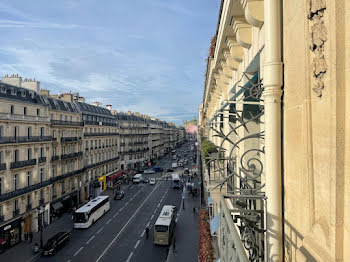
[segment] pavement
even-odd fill
[[[194,262],[198,261],[198,212],[200,207],[199,192],[196,197],[192,197],[188,192],[186,192],[184,201],[185,205],[185,210],[182,203],[181,205],[177,222],[175,230],[174,239],[172,244],[167,258],[167,262],[175,262],[179,261]],[[198,184],[198,179],[195,178],[189,182],[193,183]],[[192,208],[196,208],[196,212],[194,213]]]

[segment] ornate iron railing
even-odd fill
[[[206,163],[213,174],[210,179],[214,178],[216,186],[210,189],[220,188],[220,192],[224,186],[227,186],[227,194],[220,205],[225,205],[229,204],[228,210],[233,223],[226,223],[225,225],[230,227],[230,230],[222,230],[220,233],[221,242],[232,237],[224,234],[233,234],[236,229],[240,239],[234,237],[233,242],[235,247],[242,245],[249,261],[265,261],[265,213],[266,201],[264,191],[265,186],[263,177],[264,171],[264,157],[265,153],[264,144],[264,125],[263,121],[264,111],[262,96],[263,86],[258,74],[251,78],[244,72],[244,76],[246,80],[244,86],[237,85],[237,91],[229,101],[225,101],[222,107],[208,123],[208,126],[213,133],[213,136],[220,138],[216,153],[213,153],[206,157]],[[243,254],[236,254],[241,258],[237,261],[245,261]],[[227,250],[222,250],[222,255],[227,253]],[[221,222],[225,222],[228,219],[226,215],[225,221],[221,218]]]

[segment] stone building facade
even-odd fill
[[[348,137],[349,127],[347,80],[350,76],[350,63],[348,59],[350,29],[346,19],[350,11],[350,4],[346,1],[313,0],[303,1],[275,1],[271,0],[251,1],[226,0],[221,3],[217,32],[210,45],[202,104],[199,108],[199,125],[200,143],[212,142],[216,147],[216,152],[203,156],[203,175],[208,204],[212,218],[213,234],[219,246],[221,261],[229,261],[234,257],[240,261],[326,261],[346,261],[349,255],[350,231],[350,180],[348,155],[350,146]]]

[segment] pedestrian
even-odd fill
[[[196,211],[196,208],[194,206],[193,208],[193,212],[195,215]]]
[[[33,237],[33,233],[32,230],[29,234],[29,238],[31,244],[32,243]]]

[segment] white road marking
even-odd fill
[[[138,212],[146,202],[148,199],[156,189],[160,186],[162,182],[154,188],[149,194],[147,197],[138,208],[135,212],[130,218],[119,232],[115,237],[110,243],[107,247],[98,258],[96,261],[97,262],[101,260],[101,259],[107,251],[113,244],[116,240],[118,238],[128,225]]]
[[[135,245],[134,248],[135,250],[137,248],[140,242],[140,240],[138,240]]]
[[[149,221],[146,227],[147,227],[151,224],[150,223]]]
[[[114,218],[120,213],[118,212],[114,214],[113,217]]]
[[[70,260],[66,261],[68,262],[72,261]]]
[[[85,247],[80,247],[76,253],[73,255],[75,256]]]
[[[144,235],[145,233],[145,231],[144,229],[141,235],[141,239]]]
[[[152,215],[150,219],[151,221],[153,219],[154,215]]]
[[[101,232],[102,231],[104,227],[100,228],[97,232],[97,234]]]
[[[127,260],[125,261],[128,262],[129,262],[133,254],[133,252],[131,252]]]
[[[110,223],[112,219],[110,219],[105,223],[108,224]]]
[[[91,240],[95,238],[95,235],[94,235],[85,243],[88,244],[89,244]]]
[[[157,208],[160,206],[160,203],[158,203]]]
[[[123,207],[118,211],[122,211],[124,207]]]
[[[155,214],[157,210],[158,209],[155,209],[153,214]]]

